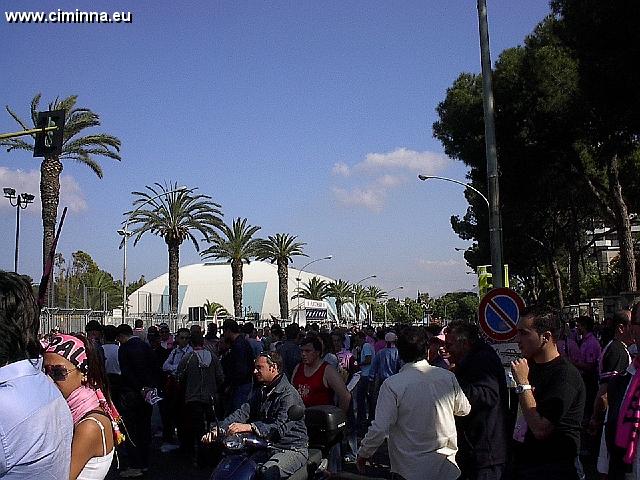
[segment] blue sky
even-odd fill
[[[100,266],[120,279],[123,263],[116,232],[133,199],[131,192],[154,182],[170,181],[197,188],[223,206],[226,222],[239,215],[260,226],[264,235],[284,232],[299,235],[311,259],[332,254],[334,259],[313,265],[318,273],[352,282],[376,273],[375,283],[387,291],[404,284],[404,294],[414,296],[417,289],[435,295],[472,287],[475,281],[457,248],[468,246],[451,231],[449,216],[466,212],[463,189],[447,182],[419,183],[418,172],[464,179],[465,166],[446,158],[431,131],[436,106],[459,73],[480,70],[476,2],[452,0],[428,1],[185,1],[181,2],[95,1],[88,2],[4,0],[4,10],[45,11],[81,9],[132,12],[133,24],[87,25],[0,24],[0,34],[9,53],[0,57],[3,84],[0,105],[9,105],[27,119],[29,101],[39,91],[45,103],[57,96],[79,95],[78,103],[100,114],[103,130],[122,139],[122,163],[103,158],[104,180],[100,180],[86,167],[72,163],[65,164],[61,205],[70,207],[58,249],[68,258],[78,249],[90,253]],[[488,0],[492,60],[504,49],[518,44],[549,11],[546,0]],[[28,154],[0,151],[0,184],[38,194],[39,162]],[[166,246],[160,238],[148,236],[129,252],[129,279],[144,275],[150,280],[168,269]],[[41,224],[38,206],[31,206],[21,217],[20,271],[40,278]],[[15,213],[6,200],[0,198],[0,269],[13,269]],[[192,245],[182,245],[181,266],[200,261]],[[0,115],[0,132],[15,131],[17,126],[6,113]]]

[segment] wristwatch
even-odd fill
[[[532,386],[528,384],[523,384],[525,385],[518,385],[515,387],[515,391],[517,394],[521,394],[526,391],[528,390],[532,390]]]

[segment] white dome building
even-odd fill
[[[230,263],[216,262],[208,262],[184,266],[179,269],[179,288],[178,309],[179,315],[189,315],[189,307],[202,307],[207,301],[219,303],[229,312],[233,314],[232,279]],[[260,261],[253,261],[243,266],[243,310],[246,317],[254,316],[262,320],[270,320],[274,317],[280,318],[277,266],[268,262]],[[337,321],[335,302],[333,298],[320,302],[294,298],[298,287],[296,278],[300,278],[300,288],[313,277],[317,277],[328,282],[333,282],[332,278],[308,272],[300,272],[295,268],[289,268],[288,282],[290,318],[304,324],[306,320],[318,320]],[[168,314],[169,310],[169,301],[168,272],[147,283],[128,297],[129,313],[132,317],[145,317]],[[343,317],[353,318],[353,305],[347,303],[343,308]],[[366,308],[362,307],[363,314],[366,314]]]

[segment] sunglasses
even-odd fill
[[[43,369],[46,375],[50,377],[54,381],[62,381],[66,380],[70,372],[66,366],[62,365],[44,365]]]

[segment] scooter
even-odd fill
[[[328,465],[328,453],[331,447],[342,440],[343,433],[346,428],[346,416],[342,410],[334,406],[326,406],[310,407],[306,409],[293,405],[288,412],[288,419],[293,422],[304,418],[309,437],[309,457],[306,465],[293,474],[288,480],[313,480],[323,478]],[[224,457],[212,473],[210,480],[257,480],[261,478],[261,465],[251,459],[251,455],[257,451],[262,450],[278,451],[284,449],[267,439],[257,437],[253,434],[236,434],[223,436],[221,442],[225,452]]]

